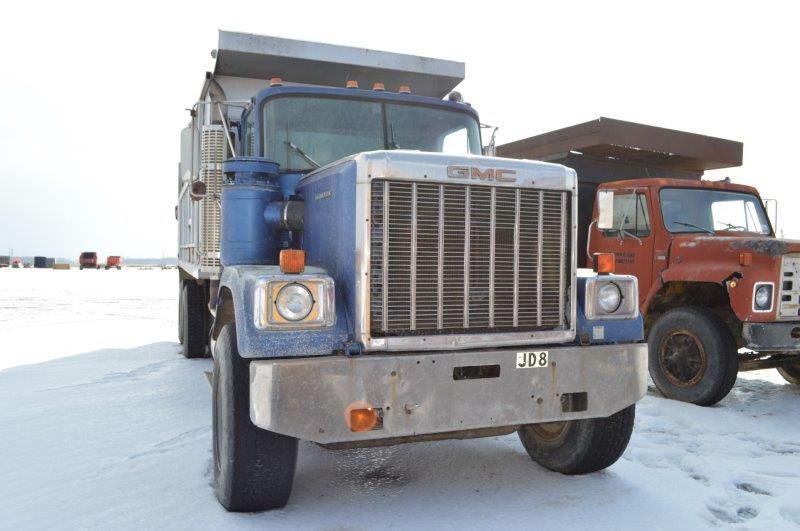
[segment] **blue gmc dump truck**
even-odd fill
[[[627,447],[633,425],[635,403],[646,393],[646,350],[634,277],[617,275],[600,256],[602,274],[577,272],[577,173],[559,164],[491,157],[492,146],[483,149],[478,113],[453,90],[464,77],[464,63],[223,31],[188,127],[182,131],[178,192],[180,302],[179,333],[186,357],[212,356],[214,490],[223,507],[234,512],[284,507],[291,492],[299,440],[311,441],[331,450],[445,439],[495,436],[517,432],[531,458],[546,468],[568,474],[590,473],[612,465]]]

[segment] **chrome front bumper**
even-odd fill
[[[264,429],[323,444],[345,443],[512,426],[534,423],[608,416],[642,399],[646,391],[647,345],[640,344],[525,349],[549,351],[549,366],[539,368],[516,368],[517,352],[524,349],[391,355],[368,355],[356,357],[331,356],[299,359],[259,360],[250,363],[250,417],[254,424]],[[364,432],[351,431],[346,421],[347,408],[357,402],[382,410],[382,427]],[[499,373],[494,377],[455,379],[454,373],[469,374],[471,370],[461,371],[460,367],[481,367],[499,365]],[[497,372],[497,367],[484,371],[492,376]]]

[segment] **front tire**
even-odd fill
[[[182,343],[182,352],[185,358],[197,358],[206,356],[206,316],[207,312],[204,287],[191,280],[183,283],[179,305],[179,325],[182,330],[178,333]]]
[[[250,421],[249,386],[249,363],[239,356],[236,341],[235,324],[229,323],[224,326],[216,342],[214,359],[213,396],[213,444],[215,493],[219,501],[228,511],[239,512],[259,511],[283,507],[287,502],[291,492],[296,462],[298,443],[297,439],[258,428]]]
[[[794,364],[778,368],[777,370],[786,381],[791,384],[800,385],[800,360]]]
[[[656,386],[665,397],[702,406],[710,406],[722,400],[729,392],[735,383],[738,372],[738,356],[734,337],[723,321],[709,309],[695,307],[683,307],[670,310],[657,319],[648,337],[649,362],[649,372]]]
[[[635,404],[608,417],[526,425],[518,428],[518,434],[522,443],[530,457],[545,468],[568,475],[586,474],[604,469],[612,465],[621,457],[629,442],[633,428],[635,416]]]

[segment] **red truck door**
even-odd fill
[[[589,254],[601,252],[615,253],[616,273],[636,276],[639,284],[639,305],[643,303],[652,282],[654,235],[651,224],[651,204],[649,190],[644,188],[634,189],[604,189],[614,191],[613,229],[599,230],[594,223],[589,236]],[[598,217],[596,201],[593,219]]]

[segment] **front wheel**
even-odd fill
[[[725,324],[718,316],[708,309],[692,307],[679,307],[671,310],[660,316],[650,331],[648,339],[649,361],[649,372],[657,388],[665,397],[702,406],[710,406],[723,399],[734,385],[738,372],[738,355],[733,335]]]
[[[518,434],[522,443],[530,457],[545,468],[568,475],[587,474],[607,468],[619,459],[628,445],[634,425],[635,408],[634,404],[608,417],[525,425],[518,428]]]
[[[800,385],[800,361],[796,362],[796,363],[782,367],[779,367],[777,370],[786,381],[791,384]]]
[[[239,356],[236,340],[235,324],[225,324],[215,344],[213,386],[213,446],[215,493],[220,503],[229,511],[241,512],[258,511],[283,507],[287,502],[291,492],[296,462],[298,443],[297,439],[258,428],[252,423],[249,413],[249,363]]]

